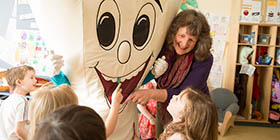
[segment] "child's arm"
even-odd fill
[[[122,93],[121,94],[122,89],[120,88],[121,84],[119,84],[115,90],[112,95],[112,106],[109,113],[108,117],[105,123],[106,131],[106,137],[108,137],[112,134],[117,122],[118,116],[119,107],[121,102],[123,98]]]
[[[21,121],[16,123],[16,128],[15,132],[18,137],[22,140],[27,140],[28,131],[24,128],[24,124],[25,125],[27,121]]]
[[[153,116],[146,108],[146,107],[140,104],[137,104],[137,107],[142,114],[150,120],[150,123],[154,125],[156,122],[156,118],[154,117]]]

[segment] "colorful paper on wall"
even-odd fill
[[[278,13],[280,14],[278,11],[279,11],[279,4],[276,3],[279,3],[279,0],[278,1],[276,0],[267,0],[266,3],[266,15],[265,22],[269,24],[279,24],[279,22],[277,22],[277,18],[279,17]]]
[[[280,24],[280,0],[278,0],[277,3],[277,8],[276,21],[277,24]]]
[[[214,61],[211,69],[210,74],[208,78],[208,87],[211,89],[218,88],[222,86],[223,74],[224,73],[223,60],[224,52],[226,44],[227,38],[227,33],[229,22],[229,16],[224,16],[212,13],[205,11],[201,11],[205,16],[210,26],[210,32],[213,39],[213,41],[211,51],[214,58]]]
[[[6,14],[11,15],[11,17],[2,19],[4,20],[8,20],[8,24],[5,30],[4,34],[0,34],[0,69],[7,69],[15,66],[24,64],[34,66],[37,75],[47,76],[49,75],[48,68],[48,60],[46,59],[48,55],[48,51],[42,38],[38,30],[29,30],[29,23],[32,23],[32,28],[37,28],[35,21],[30,9],[29,5],[28,0],[16,0],[12,9],[12,10],[8,11],[4,9],[3,12]],[[22,27],[27,27],[26,29],[20,28],[16,28],[19,27],[19,23],[24,23],[28,23],[21,26]]]
[[[40,36],[39,32],[33,31],[26,31],[22,30],[24,31],[20,31],[18,45],[16,48],[15,55],[15,59],[17,64],[23,64],[30,65],[34,67],[36,71],[36,74],[41,75],[47,75],[50,73],[47,71],[48,67],[47,57],[49,53],[41,36]]]
[[[242,22],[259,23],[260,23],[260,22],[262,18],[261,13],[261,9],[262,5],[261,1],[245,0],[243,0],[241,6],[241,12],[240,21]]]

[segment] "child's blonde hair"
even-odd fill
[[[15,90],[16,86],[16,81],[19,80],[23,80],[25,76],[28,71],[35,71],[33,67],[25,65],[21,65],[23,66],[14,67],[8,70],[7,71],[6,75],[5,77],[9,86],[12,90]]]
[[[184,90],[180,93],[180,97],[185,99],[185,103],[183,111],[181,115],[181,121],[169,124],[161,135],[160,138],[161,140],[165,140],[167,139],[174,134],[177,133],[181,134],[184,140],[217,140],[218,138],[218,115],[217,110],[215,105],[209,97],[200,91],[189,87]]]
[[[72,104],[78,104],[78,98],[77,96],[72,89],[68,85],[64,84],[57,86],[52,85],[54,84],[48,83],[47,84],[34,93],[34,95],[31,100],[30,107],[29,117],[30,123],[30,132],[28,137],[31,138],[34,136],[36,128],[38,121],[43,119],[58,108],[65,105]]]

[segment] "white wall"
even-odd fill
[[[211,12],[218,14],[220,14],[226,16],[230,16],[231,6],[231,4],[232,0],[197,0],[198,5],[199,9],[205,10]]]

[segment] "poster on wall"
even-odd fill
[[[49,75],[48,66],[48,60],[47,58],[49,54],[49,52],[46,47],[44,42],[39,32],[24,30],[20,31],[19,32],[18,46],[17,46],[14,54],[15,60],[17,64],[22,65],[24,64],[29,65],[35,68],[37,76],[38,75]]]
[[[31,9],[29,5],[28,0],[17,0],[17,6],[16,4],[17,10],[16,9],[17,17],[16,15],[17,23],[17,29],[26,30],[38,30],[38,28],[35,22],[35,19],[32,13]]]
[[[277,19],[278,11],[277,13],[278,7],[277,0],[267,0],[266,3],[266,15],[265,22],[269,24],[275,24],[279,24],[279,22],[277,23]]]
[[[260,22],[262,18],[261,14],[261,10],[262,2],[260,1],[247,0],[243,0],[241,6],[241,12],[240,21],[243,22],[256,23],[260,23]]]
[[[8,1],[12,3],[2,11],[2,14],[9,15],[0,20],[0,23],[7,23],[5,29],[1,27],[0,42],[0,70],[4,71],[9,68],[23,64],[32,66],[36,71],[37,75],[45,76],[49,76],[48,59],[48,55],[49,53],[46,46],[44,41],[39,31],[35,27],[36,24],[31,11],[25,10],[28,6],[30,10],[28,0],[16,0],[14,1]]]

